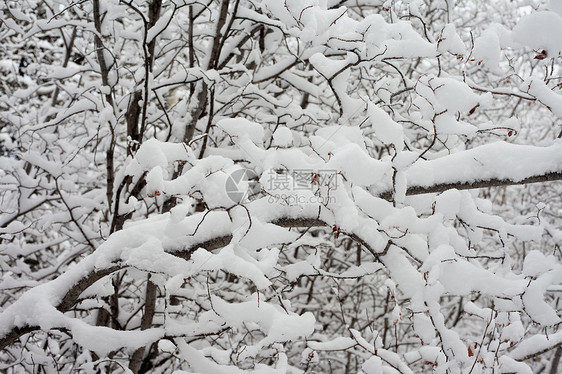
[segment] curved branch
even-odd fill
[[[114,265],[104,269],[95,271],[88,274],[77,282],[64,296],[56,307],[56,309],[62,312],[68,311],[75,303],[83,291],[100,279],[122,268],[120,265]],[[3,333],[0,337],[0,350],[2,350],[13,343],[16,340],[23,335],[40,329],[40,326],[32,325],[28,326],[13,326],[10,331]],[[11,307],[9,307],[3,312],[6,312]]]
[[[406,172],[410,185],[407,190],[409,195],[444,191],[451,188],[464,189],[516,184],[531,183],[554,180],[562,180],[562,141],[551,146],[542,148],[500,143],[492,144],[429,161],[420,160],[410,167]],[[0,349],[4,348],[24,334],[39,329],[35,321],[25,321],[25,315],[21,316],[18,312],[25,309],[29,303],[35,301],[48,302],[61,313],[72,308],[84,290],[103,277],[128,266],[121,256],[125,249],[121,247],[142,230],[144,225],[150,226],[150,232],[163,232],[168,223],[166,219],[155,221],[149,218],[111,236],[116,238],[110,239],[79,264],[57,278],[49,282],[28,291],[0,314]],[[187,260],[197,248],[204,248],[209,251],[229,245],[233,237],[228,225],[210,235],[204,230],[197,230],[209,212],[186,217],[183,228],[187,245],[183,248],[161,248],[168,254]],[[281,227],[309,228],[330,226],[330,223],[320,218],[319,212],[304,215],[300,211],[293,213],[281,213],[268,222]],[[342,232],[365,247],[377,259],[386,255],[393,242],[389,240],[385,248],[376,249],[354,232]],[[227,212],[213,212],[214,218],[204,220],[213,224],[215,228],[221,223],[221,215]],[[140,246],[147,238],[137,238],[135,243]],[[467,165],[468,169],[458,170],[458,164]],[[506,155],[510,156],[507,161],[500,158]],[[507,169],[511,163],[514,170]],[[432,181],[423,183],[429,177]],[[474,175],[484,176],[476,179]]]
[[[98,250],[83,260],[84,265],[75,267],[51,281],[28,291],[0,314],[0,350],[12,344],[20,337],[25,334],[41,329],[36,323],[22,324],[22,322],[27,323],[24,316],[19,316],[19,322],[15,321],[14,315],[18,314],[18,310],[25,308],[34,297],[42,298],[46,294],[59,293],[62,285],[73,283],[70,287],[52,306],[63,313],[71,309],[85,290],[99,280],[113,272],[125,269],[128,265],[118,260],[102,265],[97,264],[111,253],[113,243],[109,241],[101,245]],[[202,240],[196,238],[189,246],[180,250],[168,249],[166,253],[185,259],[189,259],[192,253],[199,248],[204,248],[209,251],[228,245],[233,238],[231,234],[223,235],[219,234],[210,239]],[[293,227],[304,228],[328,226],[327,222],[314,217],[289,217],[275,219],[271,223],[281,227]],[[369,251],[377,256],[377,252],[355,234],[349,233],[351,237],[367,247]],[[122,236],[127,236],[128,228],[117,233]],[[197,223],[202,214],[190,217]],[[118,238],[115,245],[121,245]],[[124,248],[118,247],[118,251]],[[24,297],[27,293],[28,297]]]

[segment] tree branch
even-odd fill
[[[408,186],[406,194],[407,196],[434,193],[439,193],[451,189],[463,190],[504,186],[521,185],[533,183],[538,183],[552,181],[562,180],[562,172],[553,172],[539,175],[530,176],[519,181],[507,179],[496,178],[477,180],[470,182],[464,181],[450,182],[432,185],[430,186],[422,186],[416,185]],[[380,194],[381,197],[389,201],[392,197],[392,191],[386,191]]]

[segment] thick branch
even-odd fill
[[[428,186],[415,186],[417,185],[408,186],[406,195],[416,195],[432,193],[439,193],[451,189],[463,190],[472,189],[494,187],[517,185],[562,180],[562,172],[553,172],[540,175],[536,175],[525,178],[519,181],[497,178],[478,180],[470,182],[462,181],[445,183]],[[388,191],[379,195],[383,198],[388,200],[392,198],[392,192]]]
[[[155,313],[155,309],[157,294],[157,285],[150,280],[151,276],[150,273],[147,277],[147,283],[145,295],[145,300],[144,313],[141,320],[141,330],[145,330],[149,329],[152,325],[153,319]],[[145,347],[139,347],[134,353],[131,359],[129,366],[130,370],[134,373],[138,373],[140,368],[143,361],[143,357],[145,352]]]
[[[452,188],[461,190],[479,188],[515,185],[562,180],[562,142],[557,141],[546,147],[513,144],[504,142],[491,143],[431,160],[419,160],[411,165],[405,172],[408,187],[406,194],[411,195],[442,192]],[[393,190],[389,187],[383,188],[379,196],[389,199]]]
[[[105,269],[98,270],[88,274],[77,282],[65,295],[56,308],[63,313],[71,309],[84,290],[85,290],[97,281],[113,272],[122,268],[122,266],[116,264]],[[11,331],[0,337],[0,350],[1,350],[10,345],[22,335],[41,329],[39,326],[26,326],[20,327],[14,326]]]
[[[531,183],[558,180],[562,180],[562,172],[552,172],[539,175],[533,175],[518,181],[499,178],[482,179],[469,182],[463,181],[442,183],[429,186],[410,186],[407,190],[408,195],[440,192],[451,188],[464,189]],[[62,312],[70,310],[74,305],[82,292],[98,280],[118,270],[125,268],[125,265],[115,263],[104,269],[98,269],[85,275],[70,288],[55,308]],[[189,259],[192,253],[199,248],[204,248],[209,251],[223,247],[229,244],[232,239],[232,235],[219,235],[213,238],[202,241],[196,241],[187,247],[180,250],[172,250],[169,254],[185,259]],[[315,217],[282,217],[270,223],[283,227],[307,228],[329,226],[327,222]],[[14,326],[0,336],[0,350],[11,344],[21,336],[38,329],[38,326]],[[377,252],[358,236],[352,233],[348,233],[352,238],[360,243],[377,258],[385,254],[388,247],[381,252]],[[380,195],[384,197],[388,192]]]
[[[104,277],[116,271],[126,268],[126,265],[119,263],[114,263],[105,268],[97,269],[84,275],[70,287],[63,297],[54,307],[61,312],[66,312],[72,308],[82,293],[93,284]],[[232,239],[231,235],[220,236],[204,241],[194,243],[181,251],[175,251],[170,253],[175,256],[188,259],[195,250],[199,248],[204,248],[208,250],[218,249],[228,244]],[[40,329],[40,326],[12,326],[10,330],[0,333],[0,350],[14,343],[17,339],[23,335]],[[272,222],[282,227],[300,227],[325,226],[328,224],[318,219],[310,218],[294,218],[288,217]],[[42,286],[45,286],[50,283],[59,281],[60,277]],[[153,314],[153,310],[149,310],[147,316]],[[100,252],[98,251],[90,256],[97,256]],[[6,313],[10,307],[3,312]],[[65,277],[64,273],[61,277]],[[155,289],[150,291],[155,292]],[[84,271],[79,269],[78,271]]]

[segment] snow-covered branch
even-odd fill
[[[450,1],[373,0],[89,1],[44,0],[0,3],[0,300],[0,371],[4,372],[229,373],[345,373],[380,374],[384,372],[493,373],[557,372],[559,366],[561,314],[557,297],[562,281],[562,212],[561,67],[562,44],[553,36],[562,34],[562,8],[553,0]]]

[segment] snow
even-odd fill
[[[257,295],[253,295],[250,301],[234,304],[229,303],[216,297],[213,297],[213,303],[214,309],[219,316],[224,319],[228,326],[238,326],[249,322],[257,324],[262,331],[266,334],[268,342],[278,342],[291,340],[295,340],[300,337],[310,335],[314,330],[315,319],[311,313],[307,312],[300,316],[293,314],[288,314],[280,308],[276,309],[273,305],[265,303],[260,304]]]
[[[266,65],[261,68],[254,74],[253,79],[254,82],[261,82],[271,78],[272,76],[276,76],[278,75],[289,67],[296,63],[296,58],[290,57],[271,65]]]
[[[428,186],[434,184],[463,182],[468,183],[493,178],[504,179],[517,182],[529,177],[556,171],[561,161],[560,156],[562,149],[562,142],[558,141],[547,147],[540,147],[512,144],[500,141],[432,160],[419,160],[407,170],[407,177],[409,185]]]
[[[499,363],[501,372],[509,373],[510,372],[520,374],[532,374],[533,372],[529,366],[522,362],[518,362],[507,356],[502,356],[498,359]]]
[[[197,250],[192,254],[192,258],[195,264],[202,270],[207,270],[222,269],[227,272],[235,275],[249,279],[255,284],[258,289],[262,290],[270,286],[271,283],[259,268],[253,263],[245,259],[237,254],[232,246],[227,246],[221,250],[219,254],[215,255],[204,250]]]
[[[365,33],[365,42],[368,47],[367,52],[367,58],[372,58],[377,54],[384,52],[384,57],[402,57],[411,58],[416,56],[423,57],[434,57],[437,53],[436,46],[423,39],[412,27],[408,22],[401,21],[390,24],[388,24],[380,14],[373,14],[364,18],[357,27],[357,31],[361,33]]]
[[[317,96],[320,94],[320,90],[318,86],[310,82],[306,79],[296,74],[286,70],[279,76],[285,80],[298,89],[308,93],[313,96]]]
[[[454,24],[447,24],[443,29],[441,33],[440,41],[438,43],[438,51],[442,53],[447,52],[452,54],[457,55],[463,56],[466,52],[466,47],[459,35],[458,35]]]
[[[286,25],[290,27],[292,26],[296,26],[297,22],[294,18],[289,10],[297,5],[294,1],[288,3],[283,3],[273,0],[266,0],[262,2],[261,7],[265,14],[275,15],[276,17]],[[307,2],[302,2],[305,4]]]
[[[548,287],[552,284],[556,284],[562,281],[562,269],[559,264],[557,271],[551,271],[544,273],[534,281],[530,283],[521,298],[525,312],[528,314],[533,321],[543,326],[550,326],[555,325],[561,322],[556,310],[549,305],[545,300],[545,293]]]
[[[320,53],[316,53],[309,58],[310,62],[318,72],[328,79],[332,79],[336,74],[336,73],[340,72],[349,65],[356,62],[356,56],[351,54],[347,54],[346,58],[337,60],[329,58]]]
[[[351,143],[358,145],[361,149],[365,150],[365,142],[362,131],[359,127],[353,126],[324,126],[317,129],[314,135],[322,138],[321,141],[325,143],[318,146],[317,149],[326,147],[334,149],[337,147],[345,146]],[[311,137],[310,140],[314,142],[315,137]],[[322,153],[328,155],[325,151]],[[333,145],[329,144],[328,142],[332,143]]]
[[[457,215],[461,208],[461,200],[462,198],[460,192],[457,190],[448,190],[436,197],[435,204],[435,213],[441,213],[447,219],[455,219]]]
[[[42,155],[35,151],[29,151],[22,154],[21,158],[32,165],[36,165],[43,170],[47,172],[54,177],[60,177],[63,173],[62,167],[58,163],[54,162],[42,157]]]
[[[146,177],[146,188],[153,196],[157,192],[162,191],[164,187],[164,176],[166,172],[159,166],[154,166],[148,173]]]
[[[286,127],[280,127],[274,132],[273,137],[273,143],[275,146],[286,147],[290,146],[293,142],[293,138],[292,133],[290,129]]]
[[[392,120],[390,116],[383,110],[379,107],[372,103],[369,103],[368,108],[368,114],[374,134],[383,143],[389,145],[393,145],[397,152],[403,150],[403,140],[404,134],[401,126]]]
[[[438,267],[439,271],[439,281],[443,286],[446,292],[458,295],[467,295],[474,291],[477,291],[485,294],[509,298],[514,297],[522,292],[526,283],[524,280],[505,279],[486,270],[479,268],[464,260],[454,258],[449,261],[441,261]]]
[[[496,71],[500,62],[501,58],[500,39],[494,29],[486,29],[479,37],[474,40],[474,47],[472,51],[472,56],[479,65],[483,61],[484,66],[492,69]]]
[[[355,346],[357,344],[352,338],[344,337],[339,337],[333,340],[323,342],[311,341],[307,341],[307,345],[314,350],[344,350],[351,347]]]
[[[557,13],[549,11],[537,11],[523,17],[513,29],[512,37],[514,41],[538,51],[545,49],[550,56],[555,56],[562,51],[562,42],[558,36],[562,33],[562,16]]]
[[[240,118],[235,119],[224,119],[217,122],[217,126],[234,138],[246,138],[250,139],[253,143],[257,145],[262,144],[263,140],[264,132],[262,126],[256,123]]]
[[[158,341],[158,349],[162,352],[171,353],[175,352],[176,348],[176,346],[170,341],[165,339]]]
[[[365,4],[358,2],[346,8],[336,0],[265,0],[252,6],[240,1],[236,17],[228,10],[225,27],[217,30],[219,7],[194,4],[172,10],[167,3],[147,39],[158,42],[153,70],[148,73],[142,61],[142,21],[127,5],[103,3],[104,55],[111,66],[108,86],[101,86],[95,54],[87,55],[82,65],[58,66],[65,43],[45,41],[61,31],[66,39],[69,25],[78,28],[74,49],[86,46],[83,34],[92,36],[92,23],[69,22],[71,11],[45,17],[22,8],[3,20],[6,41],[29,37],[18,52],[36,58],[21,76],[9,49],[0,64],[15,92],[2,95],[3,153],[0,158],[1,208],[0,222],[3,308],[0,314],[0,340],[14,345],[3,356],[22,364],[48,362],[49,354],[63,362],[71,348],[86,353],[75,360],[89,369],[109,359],[125,361],[136,348],[157,344],[160,358],[190,373],[287,373],[327,371],[327,363],[342,368],[347,355],[363,373],[533,371],[538,363],[526,358],[550,350],[540,359],[545,362],[562,340],[556,297],[562,283],[562,269],[555,250],[562,236],[558,226],[557,185],[519,193],[511,190],[463,191],[496,180],[500,185],[561,172],[562,141],[555,139],[556,116],[562,116],[562,97],[556,87],[556,58],[560,51],[561,8],[556,1],[538,7],[501,9],[489,18],[458,2],[386,1],[363,13]],[[125,125],[130,97],[148,75],[147,130],[137,151],[131,153]],[[114,317],[124,330],[96,325],[95,310],[105,307],[117,288],[120,310]],[[158,290],[152,327],[140,330],[147,275]],[[217,70],[199,66],[216,32],[231,31],[219,39],[221,50]],[[181,51],[190,20],[188,8],[201,16],[194,27],[195,61]],[[235,199],[228,187],[236,173],[249,172],[255,179],[238,181],[236,187],[254,192],[250,199]],[[214,112],[193,119],[202,90],[213,90]],[[115,145],[113,190],[107,190],[107,147]],[[509,13],[521,16],[512,32],[492,21]],[[31,338],[12,339],[27,327],[44,330]],[[185,124],[196,122],[195,137],[184,140]],[[438,188],[422,196],[408,195],[416,188]],[[168,95],[179,99],[176,103],[164,102]],[[468,34],[476,35],[472,49]]]
[[[356,144],[351,144],[333,151],[333,155],[330,160],[326,163],[325,170],[346,170],[342,172],[347,181],[357,185],[368,186],[374,184],[390,175],[391,170],[389,165],[378,160],[371,158]],[[349,160],[354,160],[353,166],[349,164]],[[365,173],[365,169],[370,172]]]
[[[239,374],[245,373],[242,369],[227,367],[227,366],[218,364],[213,361],[208,359],[198,350],[187,344],[183,339],[178,341],[178,347],[183,357],[187,359],[189,363],[189,367],[197,373],[207,373],[228,374],[232,373]],[[173,373],[182,374],[188,374],[191,372],[181,371],[176,371]]]
[[[150,139],[144,143],[135,155],[135,158],[139,164],[143,167],[144,170],[149,170],[156,167],[156,166],[165,167],[167,166],[168,161],[165,155],[161,149],[161,144],[158,140],[154,139]]]
[[[518,360],[522,360],[526,356],[530,356],[548,349],[553,348],[562,343],[562,332],[557,332],[546,335],[544,334],[536,334],[526,338],[522,341],[510,352],[508,356],[513,359]]]
[[[562,3],[558,0],[549,0],[548,4],[548,8],[552,11],[553,11],[562,16]]]
[[[55,79],[61,79],[73,77],[74,75],[79,74],[87,70],[86,69],[86,68],[82,66],[71,63],[69,63],[69,66],[65,67],[55,67],[51,72],[49,75],[50,78]]]
[[[419,83],[416,88],[422,96],[430,102],[434,107],[434,113],[440,113],[446,110],[449,114],[462,113],[468,114],[470,110],[474,108],[478,105],[484,108],[488,107],[491,103],[492,97],[490,93],[482,94],[484,95],[477,94],[463,81],[453,78],[448,78],[431,76],[423,77],[419,82],[424,85],[422,87]]]
[[[532,95],[545,105],[551,110],[558,116],[562,116],[562,96],[549,88],[542,80],[534,79],[530,79],[525,82],[523,82],[520,88],[524,91]],[[562,22],[562,16],[561,19]]]
[[[540,276],[542,274],[553,269],[554,265],[556,262],[554,257],[550,256],[546,257],[544,254],[536,250],[534,250],[529,252],[525,258],[523,265],[523,272],[522,272],[525,276],[534,277]]]
[[[348,277],[350,278],[362,276],[368,274],[373,274],[384,268],[380,263],[371,262],[369,263],[363,263],[359,266],[352,266],[345,271],[340,274],[341,277]]]
[[[164,14],[159,16],[160,17],[154,26],[150,28],[147,32],[147,43],[150,43],[156,36],[160,34],[165,30],[172,18],[174,14],[174,12],[170,10]]]

